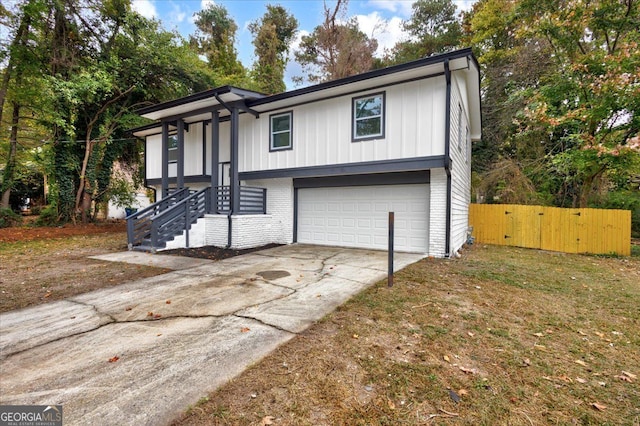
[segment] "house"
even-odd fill
[[[146,185],[156,189],[158,202],[128,218],[130,248],[156,249],[208,245],[240,249],[272,243],[305,243],[378,249],[387,249],[388,212],[395,211],[395,250],[447,257],[466,243],[470,189],[471,142],[480,139],[481,129],[479,64],[469,48],[270,96],[228,85],[141,109],[139,114],[156,122],[131,131],[145,142]]]

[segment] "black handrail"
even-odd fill
[[[145,239],[151,237],[151,229],[150,218],[159,213],[169,208],[173,205],[179,202],[189,195],[189,188],[185,188],[177,190],[155,203],[126,217],[127,223],[127,240],[130,250],[134,245],[138,245]]]
[[[189,247],[189,228],[201,217],[207,212],[207,207],[209,203],[210,188],[205,188],[190,195],[176,204],[163,211],[150,219],[151,225],[151,246],[155,249],[186,230],[186,246]]]

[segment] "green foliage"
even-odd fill
[[[462,34],[461,24],[456,14],[456,5],[450,0],[419,0],[412,4],[412,17],[403,23],[403,28],[410,36],[409,40],[398,43],[394,48],[389,59],[393,63],[401,63],[452,50],[459,45]]]
[[[21,223],[22,217],[9,208],[0,208],[0,228],[4,228],[8,227],[15,226]]]
[[[60,219],[56,205],[49,205],[41,210],[38,218],[36,221],[36,226],[55,226],[60,223]]]
[[[288,59],[289,46],[297,31],[298,21],[281,6],[267,5],[267,11],[260,20],[253,22],[248,26],[254,37],[253,43],[255,47],[255,53],[258,59],[254,65],[253,75],[259,90],[265,93],[272,94],[285,91],[286,87],[284,83],[284,72]]]
[[[242,79],[246,71],[237,57],[237,53],[234,46],[236,34],[238,28],[235,22],[229,15],[225,7],[210,2],[205,8],[194,15],[197,31],[190,39],[190,44],[197,52],[206,56],[210,69],[214,70],[218,76],[225,78]]]
[[[498,0],[480,0],[464,18],[465,41],[473,45],[483,69],[483,141],[474,147],[473,167],[486,175],[500,161],[508,159],[521,165],[522,170],[542,197],[559,206],[607,206],[607,194],[626,190],[629,178],[640,175],[640,76],[637,72],[640,66],[639,41],[640,9],[637,0],[606,0],[573,2],[569,5],[559,0],[502,2]],[[513,182],[506,181],[507,188]]]

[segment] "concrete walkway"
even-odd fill
[[[0,405],[63,404],[64,425],[108,424],[113,425],[166,425],[191,404],[240,373],[363,289],[386,277],[387,252],[302,245],[290,245],[253,253],[217,262],[207,260],[129,252],[97,256],[101,260],[129,262],[172,268],[173,272],[26,309],[0,314]],[[395,256],[396,271],[424,256],[404,253]]]

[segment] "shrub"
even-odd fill
[[[54,226],[58,224],[60,220],[57,208],[54,204],[43,208],[42,209],[38,218],[36,221],[36,226]]]
[[[9,208],[0,208],[0,228],[4,228],[18,225],[22,221],[22,217]]]

